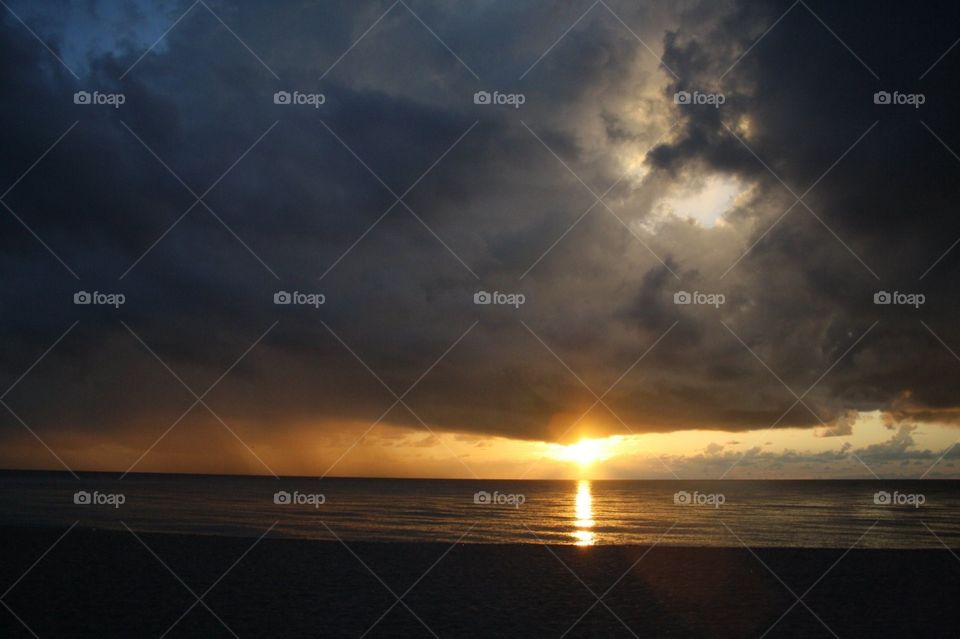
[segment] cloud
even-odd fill
[[[708,455],[714,455],[724,450],[724,445],[715,442],[711,442],[703,451]]]
[[[29,14],[55,52],[68,50],[82,79],[76,80],[7,13],[0,42],[2,141],[5,202],[79,276],[79,282],[11,215],[3,216],[0,255],[4,268],[2,374],[12,384],[75,320],[80,322],[10,393],[6,400],[38,433],[66,432],[130,443],[162,433],[194,399],[127,329],[124,323],[198,395],[217,381],[206,400],[226,423],[243,422],[249,436],[267,443],[306,423],[331,432],[341,423],[373,423],[384,415],[399,425],[526,439],[562,439],[583,429],[593,434],[711,428],[733,431],[830,423],[849,434],[855,410],[905,410],[916,421],[954,416],[957,362],[919,322],[921,318],[948,344],[960,344],[951,331],[959,253],[949,253],[921,282],[919,278],[960,233],[950,189],[960,166],[920,122],[921,117],[947,144],[960,144],[953,113],[955,59],[948,57],[921,85],[930,98],[922,111],[874,106],[871,95],[883,87],[914,90],[912,82],[949,44],[949,21],[932,9],[910,19],[927,32],[906,57],[890,22],[870,20],[867,42],[862,12],[828,8],[822,18],[880,71],[881,84],[808,12],[796,8],[725,76],[720,77],[789,4],[695,3],[667,11],[611,5],[681,79],[674,78],[614,17],[598,9],[577,26],[521,82],[515,79],[552,43],[531,41],[531,24],[555,25],[558,35],[578,17],[564,11],[479,3],[461,11],[430,3],[414,9],[466,64],[462,64],[408,13],[397,7],[322,80],[318,78],[388,6],[290,8],[211,5],[269,67],[269,71],[209,13],[196,9],[123,77],[153,33],[166,30],[165,15],[132,15],[124,42],[99,37],[85,50],[83,33],[40,13]],[[663,211],[707,182],[744,186],[713,228]],[[73,306],[72,294],[79,289],[123,292],[129,301],[119,310]],[[121,110],[73,105],[71,95],[82,88],[125,93]],[[872,293],[879,289],[925,292],[923,309],[875,306]],[[476,106],[471,96],[479,89],[525,93],[522,109]],[[325,293],[321,309],[274,306],[273,293],[280,289]],[[272,104],[274,91],[297,89],[327,96],[320,110]],[[477,289],[524,293],[528,302],[518,309],[472,304]],[[722,108],[675,105],[675,90],[723,91]],[[677,290],[724,293],[721,307],[674,305]],[[15,182],[75,120],[79,124],[19,182]],[[9,415],[2,433],[21,428]]]
[[[837,418],[832,425],[828,425],[815,431],[816,436],[821,437],[829,437],[848,436],[853,434],[853,425],[857,422],[859,415],[857,411],[850,410]]]
[[[918,426],[909,424],[901,424],[888,441],[882,443],[870,445],[856,452],[867,462],[874,461],[881,462],[893,460],[902,461],[917,459],[936,459],[937,455],[929,450],[915,450],[915,442],[912,433],[917,430]]]
[[[757,478],[845,476],[849,477],[874,476],[919,478],[928,472],[933,476],[949,476],[954,472],[952,460],[960,458],[957,447],[949,445],[939,451],[918,447],[914,436],[919,426],[902,423],[886,441],[858,447],[847,441],[830,450],[817,450],[786,448],[776,450],[755,446],[742,450],[737,450],[714,444],[695,454],[676,454],[662,457],[662,461],[671,471],[681,478],[732,476]],[[630,468],[632,464],[621,462],[623,468]],[[660,472],[650,461],[646,465]]]

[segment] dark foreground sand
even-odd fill
[[[142,534],[142,539],[198,596],[213,586],[203,601],[240,637],[354,637],[362,635],[397,600],[355,557],[339,543],[265,539],[214,585],[248,548],[253,539]],[[458,545],[404,597],[404,602],[439,637],[560,637],[597,600],[551,551],[600,596],[648,549],[643,547],[570,547],[467,545]],[[656,547],[602,599],[638,637],[760,637],[795,601],[787,586],[800,596],[844,553],[840,550],[761,549],[757,554],[787,585],[782,584],[748,550]],[[2,599],[39,637],[159,637],[196,601],[185,586],[128,532],[75,529]],[[853,550],[804,597],[804,601],[839,637],[957,637],[960,633],[960,562],[946,550],[889,551]],[[350,548],[400,596],[449,548],[443,545],[350,543]],[[48,547],[63,530],[0,528],[0,591],[6,590]],[[799,603],[765,636],[810,638],[834,636]],[[403,605],[397,605],[368,633],[371,638],[433,636]],[[210,611],[198,604],[169,632],[168,637],[231,637]],[[569,633],[569,637],[632,636],[610,611],[598,603]],[[0,637],[31,637],[30,632],[0,605]]]

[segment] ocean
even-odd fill
[[[626,481],[367,479],[133,474],[79,473],[79,480],[65,472],[1,471],[0,476],[0,524],[11,526],[108,529],[244,537],[258,537],[270,528],[270,537],[373,542],[443,542],[511,544],[646,545],[729,547],[940,549],[960,546],[960,482],[929,480],[915,481]]]

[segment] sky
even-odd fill
[[[37,3],[8,0],[0,14],[0,262],[0,467],[80,470],[454,477],[738,478],[957,477],[960,457],[960,332],[958,325],[960,131],[954,118],[960,65],[956,6],[894,3],[758,2],[580,2],[530,6],[507,2],[323,2]]]

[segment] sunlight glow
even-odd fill
[[[596,462],[610,458],[615,452],[622,438],[621,436],[615,436],[603,439],[582,439],[575,444],[565,445],[554,445],[549,454],[554,459],[561,461],[574,462],[582,466],[588,466]]]

